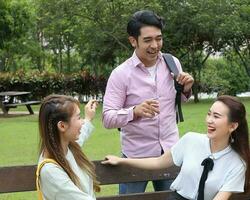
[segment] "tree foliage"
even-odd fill
[[[234,59],[229,60],[224,58],[217,58],[209,59],[207,63],[206,63],[201,75],[201,80],[200,85],[203,92],[211,93],[212,92],[216,92],[219,94],[223,94],[236,95],[242,92],[249,90],[250,82],[250,77],[246,76],[245,70],[243,66],[242,65],[238,65],[237,58],[238,57],[234,56]]]
[[[32,28],[31,9],[29,9],[27,1],[7,1],[1,0],[0,3],[0,35],[0,71],[7,71],[12,69],[17,70],[20,66],[20,61],[23,62],[25,57],[27,56],[28,42],[30,40],[29,36],[29,32]]]
[[[240,25],[240,21],[233,20],[237,14],[238,8],[236,5],[237,1],[233,1],[223,0],[219,1],[215,0],[202,0],[198,1],[192,0],[182,0],[180,1],[165,1],[164,6],[165,16],[167,24],[166,33],[166,49],[179,57],[184,65],[184,69],[192,73],[195,81],[193,88],[193,92],[195,97],[195,101],[198,101],[198,92],[200,92],[199,84],[201,80],[201,73],[204,67],[205,62],[211,55],[228,47],[230,38],[234,38],[237,36],[233,33],[237,31]]]
[[[129,17],[137,10],[148,9],[154,11],[165,18],[166,26],[163,32],[164,38],[164,44],[163,51],[172,53],[181,60],[184,70],[192,74],[195,80],[193,91],[196,101],[198,101],[198,92],[200,92],[206,60],[219,51],[231,67],[219,70],[234,72],[235,66],[244,68],[242,75],[250,76],[250,47],[249,43],[250,31],[250,0],[181,0],[177,1],[171,0],[146,0],[142,1],[136,0],[43,0],[0,0],[0,71],[15,71],[20,69],[35,69],[39,71],[52,71],[61,73],[71,73],[86,69],[96,76],[103,75],[107,77],[113,68],[130,56],[133,50],[128,42],[126,28]]]

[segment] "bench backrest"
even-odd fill
[[[144,170],[133,168],[126,166],[117,166],[103,165],[98,161],[94,161],[98,178],[102,185],[114,184],[121,183],[137,181],[153,180],[170,179],[174,179],[177,175],[179,171],[179,167],[172,167],[168,169],[162,170],[153,171],[149,170]],[[35,177],[36,165],[29,165],[27,166],[18,166],[4,167],[0,167],[0,193],[31,191],[35,190]],[[99,197],[96,199],[101,200],[141,200],[139,199],[148,200],[156,199],[159,200],[167,200],[167,198],[171,192],[169,191],[165,191],[163,192],[155,192],[139,194],[120,195],[112,196]],[[236,194],[230,199],[235,200],[250,200],[250,194]]]

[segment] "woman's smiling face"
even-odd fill
[[[223,103],[219,101],[216,101],[211,107],[209,111],[208,112],[206,119],[207,127],[207,134],[210,139],[222,139],[229,138],[230,136],[230,131],[232,128],[232,124],[229,119],[229,108]]]
[[[78,106],[76,105],[75,104],[74,112],[70,120],[68,126],[68,130],[67,128],[66,133],[68,140],[69,141],[76,141],[79,137],[81,128],[84,122],[80,115],[80,110]]]

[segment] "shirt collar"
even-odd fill
[[[229,145],[224,149],[220,151],[215,153],[211,153],[210,142],[209,138],[207,138],[207,142],[209,151],[209,157],[213,159],[214,160],[218,159],[228,153],[232,150],[231,146]]]
[[[132,58],[133,66],[136,67],[144,66],[144,65],[138,57],[135,52],[134,50],[132,57],[130,58]],[[156,64],[160,62],[163,58],[162,54],[163,53],[159,52]]]

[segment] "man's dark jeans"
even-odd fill
[[[139,182],[123,183],[119,184],[119,194],[139,193],[141,193],[145,192],[146,187],[148,183],[148,181],[141,181],[143,182]],[[155,191],[160,191],[169,190],[171,183],[172,185],[173,180],[155,180],[157,181],[152,181],[153,185]],[[127,158],[126,155],[122,154],[123,159],[124,158]]]

